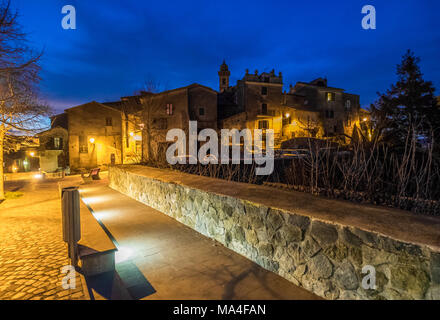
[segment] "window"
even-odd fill
[[[327,92],[326,95],[326,100],[329,101],[335,101],[335,93],[333,92]]]
[[[53,140],[53,146],[55,150],[59,150],[62,149],[62,138],[58,137],[54,137]]]
[[[88,146],[86,138],[84,135],[80,135],[79,138],[79,153],[88,153]]]
[[[267,120],[262,120],[258,122],[258,128],[261,129],[269,129],[269,121]]]
[[[110,117],[106,117],[106,126],[112,126],[112,118]]]
[[[334,118],[334,110],[325,110],[325,117],[328,118]]]
[[[200,116],[204,116],[205,115],[205,111],[203,107],[200,107],[199,110],[199,114]]]
[[[226,79],[224,78],[222,78],[222,85],[226,85]]]
[[[261,90],[261,94],[263,95],[267,95],[268,89],[267,91],[267,87],[262,87]]]
[[[291,117],[283,117],[282,124],[284,125],[282,126],[287,125],[291,124]]]
[[[350,100],[346,100],[345,107],[346,111],[350,111],[351,109],[351,101]]]
[[[171,104],[167,104],[166,107],[166,111],[167,115],[172,115],[173,113],[173,105]]]
[[[261,111],[263,115],[266,115],[268,112],[267,108],[267,104],[263,103],[262,106],[262,107]]]

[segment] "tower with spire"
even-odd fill
[[[222,92],[229,87],[229,81],[230,71],[228,70],[228,66],[225,62],[225,60],[223,60],[223,62],[220,67],[220,70],[218,71],[219,79],[219,88],[220,92]]]

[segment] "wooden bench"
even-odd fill
[[[84,182],[95,180],[100,180],[99,174],[100,170],[100,168],[93,168],[95,169],[91,169],[88,176],[86,176],[83,174],[80,176],[83,178]]]
[[[81,201],[80,206],[81,239],[78,243],[78,254],[81,265],[81,270],[85,276],[91,276],[115,270],[115,253],[117,249],[115,245],[106,232],[90,211],[88,207]]]

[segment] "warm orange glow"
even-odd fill
[[[134,136],[134,132],[130,132],[130,136],[134,137],[132,136]]]
[[[35,152],[30,152],[30,156],[33,157],[35,156]]]
[[[365,117],[366,118],[363,118],[364,123],[365,122],[369,119]]]
[[[91,144],[92,142],[92,145],[95,141],[95,139],[94,138],[90,138],[89,140]]]
[[[288,114],[287,112],[285,116],[287,117],[285,118],[287,118],[291,117],[290,116],[289,112]]]

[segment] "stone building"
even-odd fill
[[[156,93],[150,92],[142,92],[137,96],[122,97],[120,101],[100,103],[95,101],[67,109],[64,113],[53,118],[52,128],[38,136],[43,140],[40,158],[44,171],[52,171],[69,164],[72,170],[84,169],[111,164],[136,163],[148,160],[156,160],[158,155],[165,156],[166,147],[172,142],[166,142],[166,135],[169,129],[183,129],[188,137],[189,121],[193,120],[197,121],[198,131],[208,127],[215,130],[226,129],[273,129],[276,148],[284,141],[299,137],[308,137],[321,138],[351,135],[353,127],[366,116],[360,108],[358,95],[347,93],[342,89],[327,86],[327,80],[320,78],[309,83],[299,82],[287,92],[283,90],[283,78],[281,72],[277,74],[273,71],[260,73],[256,70],[252,75],[247,69],[244,76],[232,87],[229,81],[230,71],[224,60],[218,72],[219,80],[219,92],[200,84],[196,84]]]
[[[302,82],[297,82],[294,87],[290,86],[289,93],[301,95],[305,98],[304,103],[305,107],[317,111],[322,121],[324,137],[330,137],[347,134],[351,135],[355,123],[363,120],[359,118],[361,114],[359,99],[359,95],[347,93],[342,89],[327,86],[327,79],[319,78],[308,83]]]
[[[62,114],[51,117],[51,129],[41,132],[37,136],[39,137],[40,145],[38,151],[38,156],[40,160],[40,169],[45,172],[54,172],[60,169],[65,169],[68,165],[68,139],[67,114]]]
[[[347,93],[342,89],[327,87],[327,79],[318,79],[308,83],[299,82],[287,92],[283,91],[283,79],[280,71],[276,76],[275,71],[258,73],[257,69],[252,75],[247,69],[243,78],[234,86],[223,86],[229,83],[229,71],[227,66],[224,62],[220,68],[219,74],[220,80],[220,92],[218,98],[219,127],[223,128],[252,129],[274,129],[275,146],[279,146],[281,142],[297,137],[313,137],[320,138],[346,134],[350,134],[355,122],[359,120],[359,96]]]
[[[67,138],[61,140],[62,146],[68,150],[66,152],[68,161],[66,161],[72,170],[87,169],[113,164],[132,163],[139,162],[141,157],[141,132],[139,118],[136,112],[139,111],[139,103],[135,97],[122,97],[121,101],[105,103],[99,103],[94,101],[81,105],[66,109],[64,113],[56,117],[66,117],[64,129],[67,131]],[[62,130],[53,124],[50,131],[41,135],[49,137],[49,141],[53,141],[54,147],[60,148],[60,143],[57,142],[55,147],[56,135],[60,135]],[[53,153],[53,149],[44,152],[50,151]]]
[[[62,114],[55,116],[50,130],[38,134],[43,140],[40,158],[46,172],[54,171],[63,164],[70,166],[71,170],[86,169],[114,164],[120,164],[139,163],[159,154],[164,155],[165,147],[170,143],[166,141],[166,134],[169,129],[178,128],[188,132],[189,120],[196,120],[199,131],[205,128],[217,129],[217,92],[211,88],[196,84],[157,93],[143,92],[136,96],[122,97],[120,101],[99,103],[94,101],[67,109]],[[65,156],[65,161],[60,161]],[[60,125],[62,118],[64,123]]]
[[[4,172],[9,173],[36,171],[39,169],[39,163],[37,155],[38,151],[39,143],[38,137],[27,136],[19,135],[9,135],[5,137],[5,144],[4,155],[3,160]]]
[[[230,72],[228,69],[228,67],[224,59],[223,62],[218,73],[219,77],[219,82],[220,92],[222,92],[226,90],[229,86],[229,80]]]
[[[166,142],[166,135],[168,130],[176,128],[183,129],[188,136],[189,121],[196,120],[199,131],[205,128],[217,129],[217,92],[211,88],[198,84],[192,84],[188,86],[165,91],[159,93],[143,92],[140,97],[143,107],[141,118],[144,125],[143,136],[143,153],[145,159],[155,159],[158,154],[164,155],[166,148],[170,142]]]

